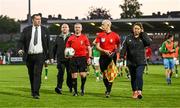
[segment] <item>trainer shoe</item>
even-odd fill
[[[167,84],[170,85],[171,83],[171,78],[166,78]]]
[[[99,77],[96,77],[96,82],[100,81],[99,80]]]
[[[178,74],[175,74],[175,78],[178,78]]]
[[[142,91],[139,90],[138,93],[137,97],[138,99],[142,99]]]
[[[110,92],[106,92],[105,95],[106,98],[109,98],[110,96]]]
[[[46,75],[44,79],[47,80],[48,78]]]
[[[133,97],[133,99],[137,99],[138,97],[138,91],[133,91],[132,99]]]
[[[171,78],[169,78],[169,84],[171,84]]]
[[[57,87],[56,86],[55,91],[57,94],[62,94],[62,89],[61,89]]]
[[[127,75],[127,79],[129,79],[130,81],[131,76],[129,75]]]

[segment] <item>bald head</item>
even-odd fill
[[[82,24],[78,23],[77,22],[74,26],[74,30],[76,35],[77,35],[81,34],[82,30]]]
[[[67,24],[62,24],[61,28],[61,32],[64,34],[70,33],[69,32],[69,25]]]

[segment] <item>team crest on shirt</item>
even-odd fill
[[[105,42],[105,38],[101,38],[101,42]]]
[[[110,39],[110,43],[113,43],[113,39]]]
[[[83,45],[83,41],[81,39],[80,44]]]

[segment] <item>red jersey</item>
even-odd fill
[[[98,36],[96,38],[96,43],[100,43],[100,47],[103,49],[111,51],[113,51],[118,48],[116,47],[119,47],[120,41],[120,37],[117,33],[113,32],[108,33],[104,32],[98,33]]]
[[[82,34],[80,36],[76,36],[74,33],[73,35],[71,35],[68,39],[66,43],[66,47],[72,47],[75,51],[75,55],[73,56],[77,57],[86,56],[88,52],[87,51],[87,47],[91,45],[90,44],[89,40],[86,35]]]
[[[150,47],[147,47],[145,51],[146,51],[146,57],[149,58],[151,57],[152,53],[152,51]]]

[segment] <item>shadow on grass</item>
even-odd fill
[[[87,92],[89,93],[85,93],[85,95],[90,95],[94,97],[100,97],[105,98],[105,93],[97,93]],[[132,97],[118,95],[111,94],[110,97],[116,97],[123,98],[127,98],[128,99]]]
[[[104,92],[100,93],[94,92],[85,92],[85,95],[93,96],[94,97],[105,98],[105,93]],[[46,89],[40,89],[40,94],[49,94],[58,95],[60,94],[57,94],[54,90],[54,88],[50,89],[52,90]],[[22,87],[18,87],[14,88],[15,87],[11,88],[18,91],[27,92],[30,94],[31,93],[30,88]],[[120,94],[111,94],[111,97],[120,98],[128,99],[132,97],[125,96]],[[68,91],[62,91],[62,94],[60,95],[64,96],[72,96],[73,93],[71,93],[67,90]],[[80,96],[80,91],[79,94]]]
[[[31,88],[19,87],[14,87],[10,88],[18,91],[28,92],[31,92],[30,89]]]
[[[31,96],[23,95],[24,94],[19,94],[15,92],[11,93],[13,92],[10,92],[6,91],[8,92],[0,91],[0,94],[4,95],[13,96],[19,97],[32,98]]]
[[[10,82],[14,82],[14,80],[0,80],[0,82],[4,82],[2,83],[7,82],[7,83]]]
[[[22,87],[18,87],[14,88],[15,87],[11,88],[19,91],[28,92],[29,92],[30,94],[31,90],[30,88]],[[40,89],[40,95],[41,93],[44,94],[55,94],[55,92],[52,88],[52,90],[43,89]]]

